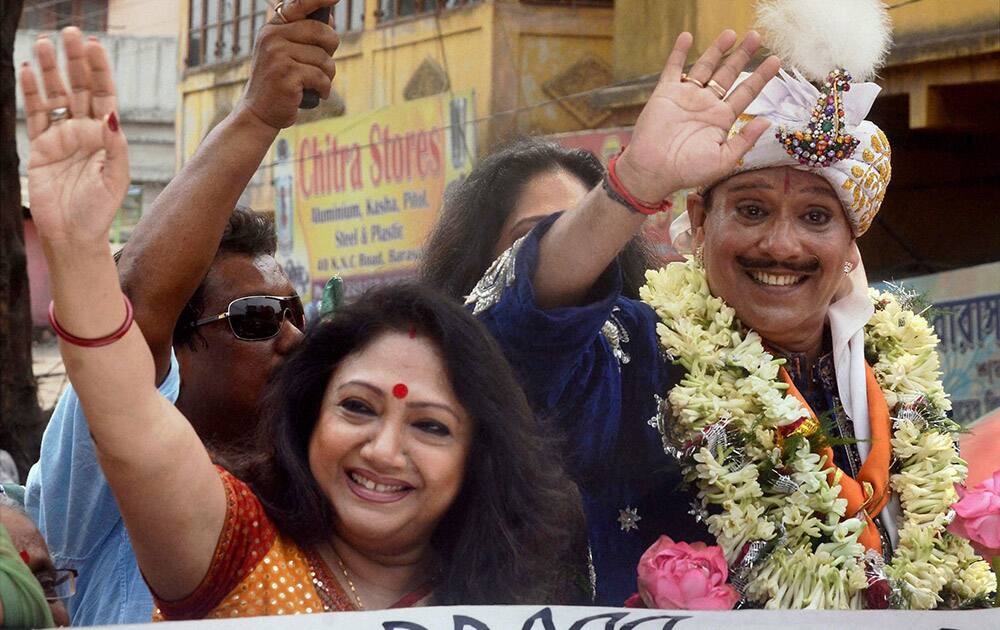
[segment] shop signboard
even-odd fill
[[[474,127],[474,92],[468,91],[421,99],[359,115],[327,119],[291,127],[280,134],[271,151],[271,171],[278,242],[277,256],[311,312],[319,301],[324,285],[334,274],[343,278],[348,296],[378,282],[412,275],[423,253],[424,241],[437,218],[445,189],[468,174],[476,154]]]
[[[951,397],[954,419],[961,424],[968,425],[1000,408],[1000,281],[1000,263],[992,263],[907,279],[901,283],[905,289],[917,292],[933,305],[927,314],[940,340],[938,349],[941,357],[944,389]]]

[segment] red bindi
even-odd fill
[[[405,384],[399,383],[392,388],[392,395],[398,399],[404,399],[408,394],[408,388]]]
[[[27,551],[25,550],[21,550],[20,549],[19,554],[21,558],[25,564],[30,564],[30,557]]]
[[[408,332],[409,337],[412,339],[416,337],[416,330],[414,326],[410,326]]]

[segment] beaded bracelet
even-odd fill
[[[49,322],[56,335],[68,343],[83,347],[99,347],[109,345],[124,336],[130,328],[134,320],[133,305],[127,296],[122,294],[126,309],[126,316],[124,321],[118,329],[105,337],[88,339],[74,336],[61,327],[56,319],[54,309],[54,301],[50,302],[48,313]]]
[[[636,198],[628,192],[616,175],[616,163],[624,150],[624,146],[621,151],[609,160],[607,171],[603,181],[603,188],[610,198],[634,212],[645,215],[652,215],[670,210],[673,206],[672,202],[666,199],[655,205],[648,204]]]

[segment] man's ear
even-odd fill
[[[689,216],[691,231],[692,247],[696,247],[702,244],[704,237],[704,225],[707,214],[707,210],[704,197],[697,193],[692,192],[687,195],[686,200],[686,209]]]
[[[852,240],[852,245],[848,254],[847,261],[851,263],[852,268],[856,269],[860,265],[861,261],[861,257],[859,249],[856,244],[856,240]]]
[[[705,199],[698,193],[690,192],[686,198],[686,208],[690,218],[691,227],[695,229],[703,228],[707,209],[705,206]]]

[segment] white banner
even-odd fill
[[[365,612],[331,613],[286,617],[263,617],[156,624],[158,629],[237,630],[278,629],[395,630],[692,630],[705,629],[772,630],[776,628],[808,628],[812,630],[847,628],[889,630],[988,630],[1000,628],[1000,609],[965,611],[941,611],[925,612],[903,611],[777,611],[752,610],[720,612],[647,610],[588,607],[538,606],[456,606],[401,609]],[[105,626],[108,630],[139,629],[147,626],[131,625],[127,626]]]

